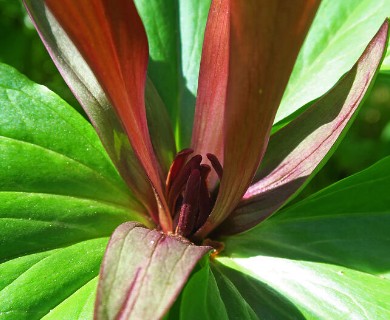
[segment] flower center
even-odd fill
[[[177,154],[171,165],[166,182],[166,195],[169,208],[173,219],[175,234],[191,239],[191,236],[195,234],[197,230],[203,226],[210,214],[214,205],[216,196],[216,192],[210,192],[207,181],[211,168],[208,164],[202,164],[202,157],[200,154],[194,155],[190,158],[193,153],[193,149],[185,149]],[[223,172],[222,166],[216,156],[212,154],[207,154],[207,157],[218,176],[221,180]]]

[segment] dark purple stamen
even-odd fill
[[[193,234],[204,224],[212,211],[214,200],[213,196],[208,187],[207,180],[212,168],[206,164],[201,164],[202,160],[202,156],[198,154],[188,160],[189,156],[193,153],[193,149],[185,149],[177,154],[171,166],[166,182],[166,192],[168,203],[173,219],[175,233],[190,239]],[[212,166],[220,178],[222,177],[222,166],[216,156],[212,154],[206,154]]]
[[[221,181],[223,174],[223,168],[217,157],[213,154],[209,153],[206,155],[207,157],[211,163],[219,178]]]
[[[171,187],[172,183],[176,178],[182,168],[185,164],[187,160],[189,155],[193,153],[193,149],[187,148],[188,149],[184,149],[178,153],[177,154],[174,159],[170,168],[169,171],[166,181],[166,187],[168,191]]]
[[[199,193],[199,212],[195,228],[195,232],[197,230],[204,224],[208,217],[211,211],[212,207],[212,203],[210,195],[207,184],[207,178],[211,170],[210,166],[201,164],[201,179]]]
[[[201,178],[199,169],[192,170],[187,182],[180,211],[179,219],[178,224],[176,228],[176,233],[185,237],[190,236],[195,226],[197,219],[197,215],[199,204],[199,194]]]
[[[171,186],[167,191],[168,199],[168,204],[170,208],[172,213],[175,207],[176,202],[187,182],[190,176],[192,170],[199,167],[202,160],[202,155],[195,155],[186,163],[176,175],[175,180],[172,181]]]

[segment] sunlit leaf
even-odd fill
[[[368,43],[385,19],[390,16],[390,2],[386,0],[344,0],[340,1],[328,0],[323,0],[299,55],[276,116],[275,123],[279,122],[300,108],[327,92],[342,75],[350,69],[361,54]]]
[[[82,314],[92,316],[91,298],[86,297],[93,295],[97,286],[92,280],[97,276],[107,241],[110,234],[118,225],[130,219],[150,223],[143,216],[131,210],[140,207],[113,166],[91,125],[71,107],[45,87],[34,84],[11,67],[0,65],[0,230],[0,303],[1,317],[8,319],[39,319],[63,304],[69,314]],[[78,296],[77,303],[70,302],[76,300],[73,295]]]

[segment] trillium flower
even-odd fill
[[[249,280],[237,280],[242,270],[261,281],[251,264],[261,264],[265,273],[275,271],[274,287],[289,296],[294,284],[283,291],[278,286],[283,280],[283,272],[305,272],[305,265],[286,265],[281,258],[258,259],[254,248],[247,245],[251,232],[243,233],[274,218],[269,218],[293,199],[319,170],[347,130],[373,81],[385,54],[388,35],[388,20],[384,22],[354,66],[325,94],[307,107],[299,109],[297,117],[289,117],[271,133],[273,124],[296,59],[319,5],[319,1],[260,1],[214,0],[211,4],[205,29],[196,100],[186,99],[184,90],[175,98],[183,101],[177,104],[167,93],[170,76],[161,72],[164,68],[151,60],[148,71],[149,55],[148,40],[153,30],[144,27],[135,4],[129,0],[94,1],[56,0],[24,0],[25,4],[38,31],[57,67],[88,115],[113,163],[130,190],[127,210],[132,212],[134,220],[119,225],[112,235],[101,266],[95,309],[96,319],[145,319],[162,318],[174,304],[194,269],[198,270],[183,291],[181,301],[185,305],[186,293],[191,291],[191,286],[202,293],[211,275],[197,264],[221,270],[219,282],[228,287],[224,298],[236,301],[237,289]],[[265,311],[264,301],[238,303],[237,310],[223,311],[231,316],[236,312],[243,318],[256,318],[256,304]],[[186,112],[191,113],[191,106],[195,106],[193,122],[185,123]],[[153,2],[138,4],[139,12],[153,6]],[[303,314],[314,310],[303,302]],[[158,6],[154,9],[168,12],[171,8]],[[262,296],[265,300],[271,289],[266,289]],[[201,284],[196,287],[195,275]],[[156,83],[158,76],[165,80]]]

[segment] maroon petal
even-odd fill
[[[388,37],[389,21],[385,21],[362,55],[354,66],[332,89],[317,102],[302,114],[271,137],[270,142],[258,175],[260,181],[251,186],[246,193],[242,202],[232,215],[226,220],[219,231],[230,234],[244,231],[254,226],[271,215],[302,189],[322,166],[331,155],[351,124],[362,101],[374,78],[384,56]]]
[[[212,248],[204,246],[196,246],[184,239],[167,235],[155,230],[150,230],[137,223],[129,222],[123,224],[116,229],[109,242],[101,268],[95,308],[95,319],[161,319],[176,299],[196,264]]]
[[[165,231],[172,231],[172,221],[165,202],[160,169],[154,153],[150,139],[146,116],[144,96],[148,55],[148,47],[146,35],[133,1],[123,0],[95,0],[91,6],[89,1],[56,0],[46,0],[45,3],[88,64],[118,115],[128,137],[137,159],[152,185],[158,204],[160,224]]]
[[[196,154],[201,154],[206,160],[206,153],[212,153],[223,163],[223,149],[224,141],[223,128],[226,98],[226,92],[228,75],[229,51],[230,9],[230,1],[222,0],[214,0],[211,4],[206,27],[200,68],[198,88],[192,136],[192,147]],[[215,185],[217,179],[215,174],[212,172],[209,178],[211,188]]]
[[[230,39],[228,56],[229,62],[226,104],[224,115],[224,171],[217,200],[214,209],[206,223],[197,233],[200,238],[204,237],[224,220],[238,204],[251,182],[265,151],[268,141],[270,130],[278,107],[299,50],[308,29],[318,6],[319,1],[296,0],[298,1],[230,0]]]
[[[99,84],[96,78],[76,47],[74,45],[45,4],[43,0],[25,0],[24,2],[30,16],[51,57],[65,80],[88,115],[96,130],[107,152],[123,178],[138,198],[147,206],[150,212],[156,211],[155,204],[154,195],[145,173],[131,147],[122,124],[105,93]],[[156,215],[156,222],[158,218]]]

